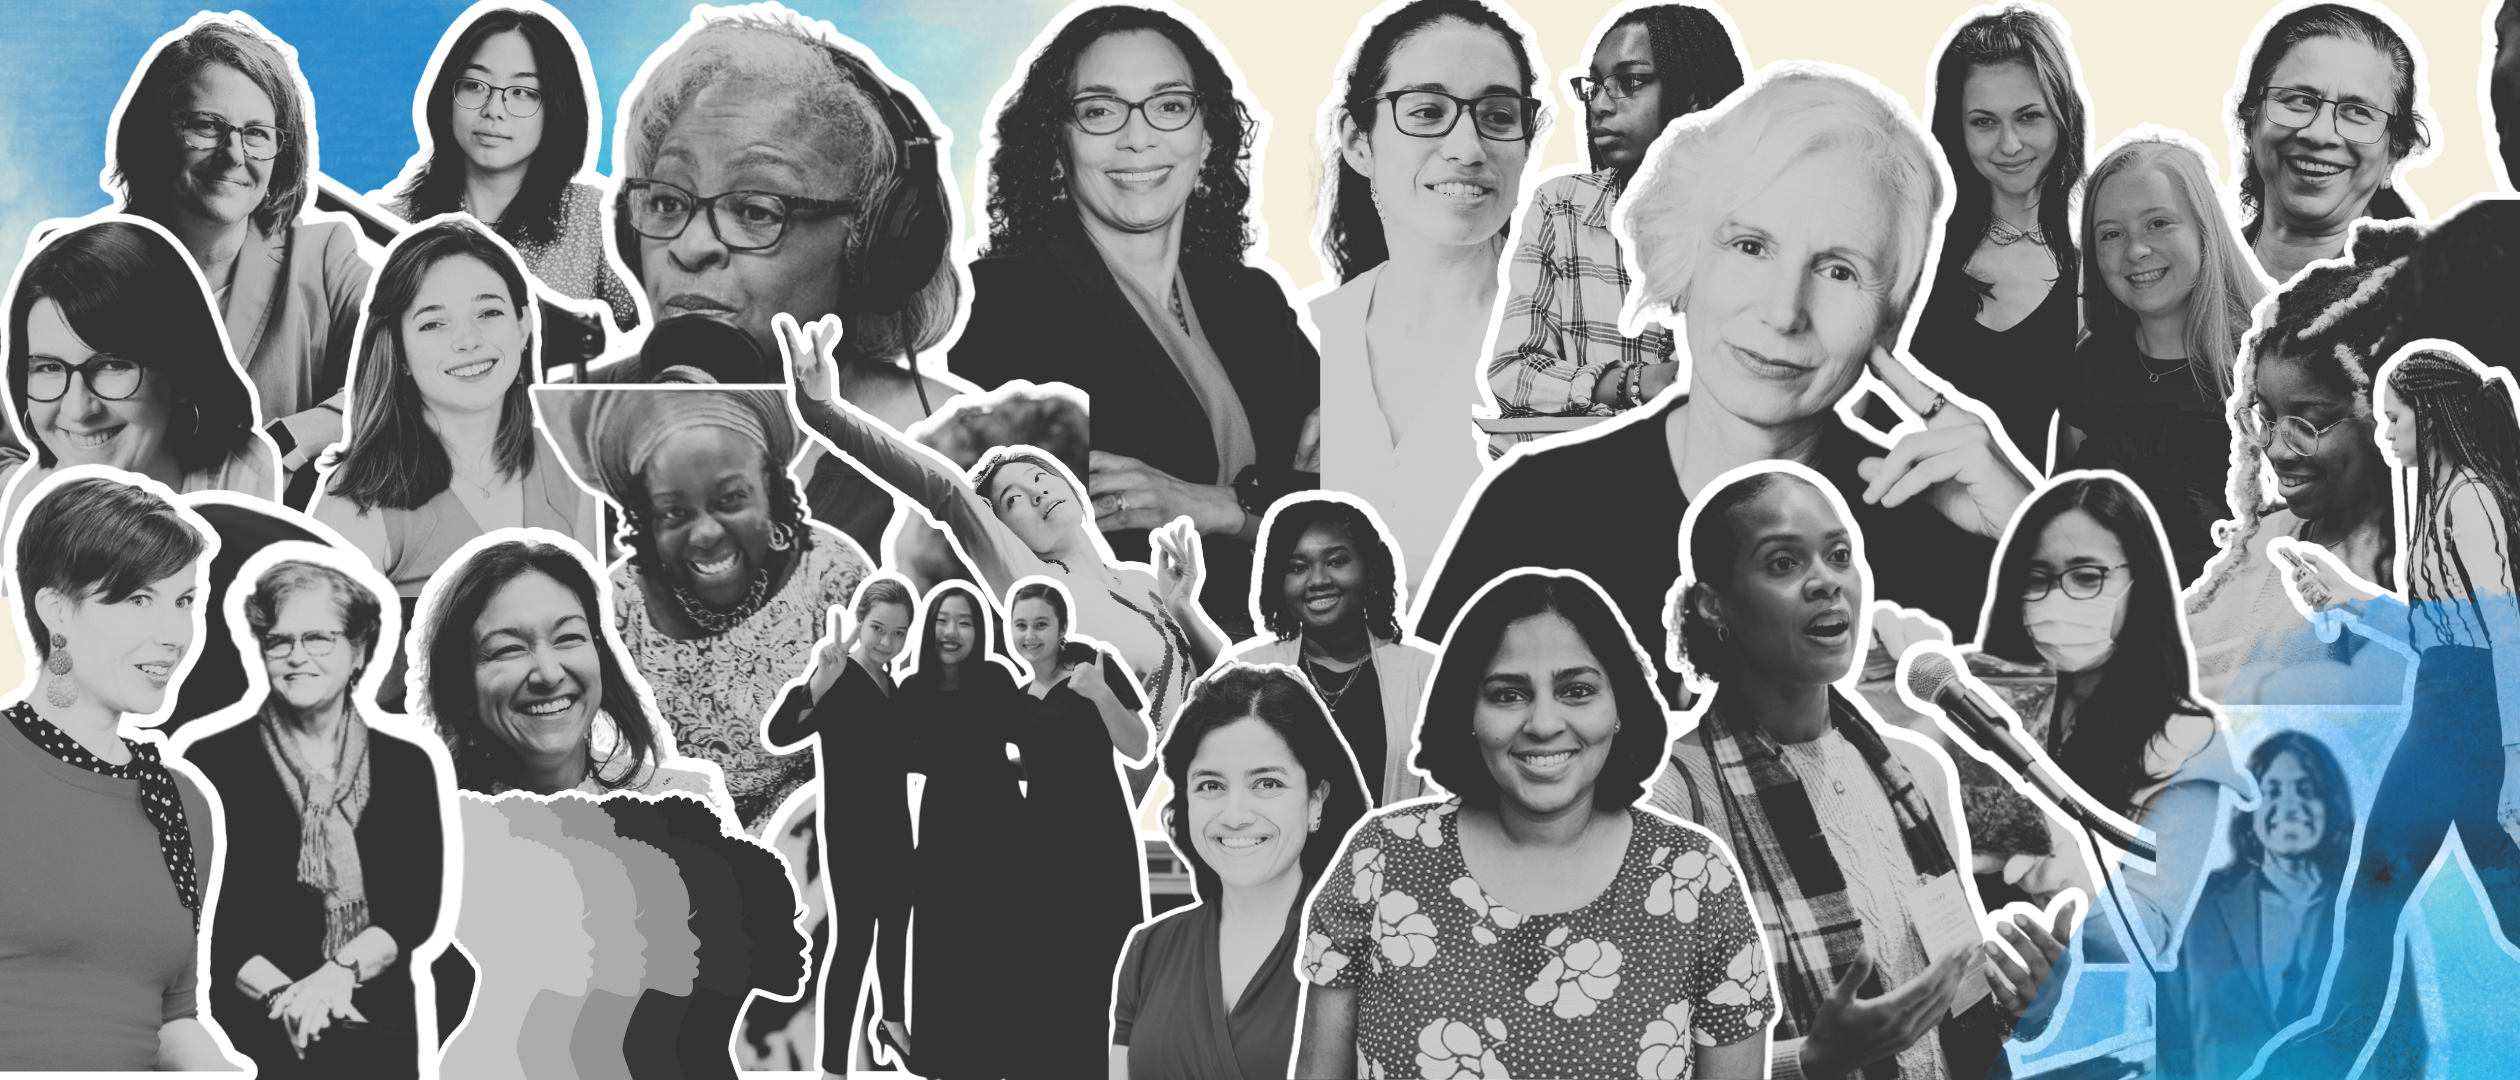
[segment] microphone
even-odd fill
[[[2045,769],[2038,768],[2036,759],[2001,711],[1984,700],[1964,682],[1953,660],[1943,652],[1925,649],[1910,665],[1907,686],[1916,697],[1937,706],[1972,740],[2012,768],[2081,825],[2101,835],[2122,850],[2150,862],[2158,859],[2153,846],[2141,841],[2071,791]]]

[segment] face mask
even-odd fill
[[[2115,650],[2115,634],[2124,609],[2125,596],[2111,597],[2105,595],[2088,600],[2074,599],[2057,590],[2039,600],[2023,603],[2025,629],[2043,658],[2061,672],[2077,673],[2092,670],[2107,662]]]

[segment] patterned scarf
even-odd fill
[[[1700,728],[1716,773],[1731,847],[1749,884],[1762,922],[1782,941],[1776,981],[1786,1003],[1772,1037],[1781,1040],[1808,1035],[1803,1025],[1815,1016],[1864,946],[1864,929],[1846,891],[1846,883],[1802,783],[1775,742],[1755,721],[1710,707]],[[1863,757],[1887,795],[1910,859],[1919,875],[1941,875],[1956,866],[1926,798],[1878,734],[1835,690],[1829,692],[1830,725]],[[1878,1060],[1861,1071],[1870,1080],[1890,1080],[1900,1075],[1896,1056]],[[1869,999],[1885,991],[1877,967],[1856,996]],[[1952,1022],[1943,1025],[1946,1056],[1956,1065],[1965,1058],[1954,1055]]]
[[[5,711],[25,737],[61,761],[110,778],[137,780],[145,814],[159,835],[161,855],[182,904],[193,913],[197,929],[201,904],[193,847],[187,817],[175,779],[163,766],[157,746],[124,740],[132,757],[122,765],[108,764],[88,751],[71,736],[37,714],[28,703],[20,702]]]
[[[266,716],[259,723],[261,739],[297,815],[300,842],[297,871],[298,881],[323,897],[325,908],[324,954],[333,955],[369,926],[369,914],[355,829],[371,796],[367,725],[346,708],[340,721],[342,732],[329,777],[317,772],[279,732],[276,719]]]

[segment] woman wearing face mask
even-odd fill
[[[1995,598],[1978,644],[1983,652],[2019,664],[2045,664],[2057,673],[2055,701],[2044,725],[2043,749],[2065,774],[2100,805],[2156,834],[2158,855],[2149,874],[2117,867],[2112,875],[2130,899],[2150,956],[2173,938],[2205,864],[2225,789],[2245,803],[2252,787],[2236,768],[2216,714],[2194,694],[2194,671],[2171,568],[2155,516],[2129,483],[2115,474],[2075,472],[2062,477],[2024,506],[1997,558],[1990,592]]]
[[[184,751],[220,793],[231,840],[213,926],[209,999],[223,1030],[265,1077],[418,1076],[420,1056],[410,956],[437,928],[445,871],[439,766],[419,746],[369,725],[352,699],[381,642],[393,637],[379,597],[361,582],[331,565],[291,559],[272,563],[250,582],[242,610],[265,667],[268,692],[257,715],[188,744]]]
[[[14,533],[11,593],[22,619],[27,681],[0,727],[0,857],[12,870],[0,897],[0,1070],[229,1070],[239,1067],[196,1011],[199,919],[218,859],[214,809],[190,769],[162,762],[158,741],[126,738],[125,718],[159,713],[195,639],[207,526],[147,487],[122,483],[96,468],[63,479],[34,494]]]
[[[1764,1034],[1776,1009],[1747,881],[1712,835],[1640,804],[1669,740],[1664,710],[1633,640],[1597,587],[1576,576],[1524,570],[1490,584],[1464,615],[1427,696],[1416,761],[1451,797],[1388,809],[1355,829],[1310,900],[1298,1077],[1463,1076],[1763,1076]]]
[[[1970,855],[1939,754],[1888,729],[1837,689],[1857,664],[1870,584],[1857,533],[1816,474],[1802,467],[1753,466],[1723,477],[1691,511],[1681,542],[1688,549],[1687,576],[1668,594],[1673,663],[1716,685],[1693,731],[1679,739],[1653,791],[1653,805],[1704,825],[1730,844],[1758,911],[1780,913],[1766,925],[1782,1011],[1769,1044],[1774,1075],[1968,1080],[2001,1068],[2008,1040],[2062,954],[2077,912],[2066,906],[2050,926],[2022,915],[1995,925],[2023,962],[1976,940],[1933,956],[1924,932],[1930,921],[1978,920],[1961,873]],[[1982,970],[1993,997],[1972,1003],[1958,996]]]
[[[1255,103],[1238,89],[1225,51],[1175,9],[1108,4],[1083,7],[1045,33],[992,118],[994,151],[987,161],[989,232],[983,256],[970,264],[974,295],[969,321],[952,351],[952,369],[988,389],[1017,378],[1075,384],[1096,403],[1091,472],[1093,521],[1125,560],[1150,558],[1150,532],[1186,515],[1193,521],[1216,568],[1204,600],[1216,621],[1233,627],[1245,617],[1240,590],[1262,513],[1282,493],[1317,487],[1319,453],[1307,444],[1306,420],[1319,404],[1318,357],[1275,268],[1249,262]]]
[[[407,166],[391,205],[407,222],[464,211],[488,224],[514,245],[535,277],[562,296],[602,300],[625,331],[640,321],[636,301],[606,261],[600,194],[595,186],[573,180],[586,169],[599,136],[585,65],[585,51],[574,27],[541,11],[502,8],[480,12],[470,23],[450,27],[438,66],[422,82],[423,151]]]
[[[2049,431],[2078,329],[2074,305],[2079,277],[2070,206],[2090,151],[2089,110],[2060,18],[2046,7],[2015,3],[1958,25],[1937,62],[1930,128],[1955,178],[1954,206],[1945,227],[1941,261],[1910,347],[1916,359],[1989,408],[2034,474],[2049,469]]]
[[[2419,658],[2406,729],[2396,740],[2369,813],[2340,930],[2348,942],[2382,941],[2392,937],[2453,825],[2507,939],[2520,941],[2520,605],[2511,551],[2520,530],[2520,413],[2508,373],[2491,378],[2471,358],[2421,344],[2383,370],[2381,404],[2388,422],[2382,435],[2396,465],[2412,468],[2403,485],[2408,497],[2404,598],[2371,590],[2344,577],[2332,560],[2314,549],[2289,544],[2281,549],[2303,601],[2413,648]],[[2344,1076],[2389,1002],[2389,950],[2351,949],[2334,960],[2320,1025],[2290,1040],[2270,1063],[2270,1076]]]
[[[1326,148],[1321,254],[1341,284],[1311,299],[1311,316],[1322,338],[1322,484],[1358,495],[1392,527],[1405,567],[1423,571],[1485,461],[1466,421],[1478,403],[1476,360],[1490,324],[1508,228],[1545,115],[1533,93],[1539,68],[1525,26],[1482,0],[1415,0],[1360,30],[1334,100],[1323,107]]]
[[[2392,491],[2386,463],[2374,438],[2370,386],[2394,317],[2396,279],[2416,239],[2412,226],[2363,228],[2351,260],[2314,267],[2280,289],[2236,370],[2227,504],[2237,520],[2223,538],[2223,548],[2188,592],[2187,610],[2196,650],[2199,693],[2222,704],[2401,704],[2405,660],[2396,652],[2349,633],[2324,643],[2285,592],[2283,566],[2268,551],[2275,538],[2288,537],[2323,546],[2361,579],[2390,587],[2396,582]],[[2275,500],[2262,495],[2268,472],[2273,472]]]
[[[844,868],[848,882],[830,895],[831,956],[823,988],[822,1068],[826,1073],[846,1077],[870,950],[876,964],[882,1017],[896,1025],[905,1018],[904,967],[912,830],[904,785],[910,756],[890,701],[898,690],[892,668],[906,641],[914,606],[912,594],[901,578],[881,572],[864,580],[852,608],[855,622],[847,635],[834,634],[818,654],[813,672],[768,722],[764,742],[773,752],[792,753],[816,738],[816,774],[825,778],[815,816],[822,866]]]
[[[892,703],[896,714],[913,724],[911,770],[925,775],[912,877],[913,915],[906,1027],[887,1020],[887,1035],[912,1072],[941,1080],[997,1080],[1025,1060],[1026,1041],[1008,1035],[1027,1026],[1025,1011],[1036,1006],[1008,983],[1007,960],[1029,953],[1036,928],[1008,913],[1008,889],[1024,887],[1016,868],[1030,868],[1026,802],[1012,748],[1039,706],[1024,695],[1000,659],[992,654],[988,608],[967,583],[947,581],[930,592],[919,616],[922,636],[911,674]]]
[[[2214,551],[2210,527],[2226,515],[2229,425],[2223,413],[2241,340],[2267,287],[2229,224],[2202,148],[2174,132],[2141,128],[2115,143],[2093,172],[2083,210],[2086,274],[2104,284],[2083,301],[2090,333],[2077,349],[2064,410],[2059,461],[2077,469],[2114,469],[2127,475],[2149,498],[2170,541],[2178,583],[2192,582]]]
[[[18,427],[33,450],[32,463],[8,469],[17,486],[11,508],[56,468],[86,464],[109,465],[153,478],[177,491],[230,490],[265,499],[274,498],[279,470],[271,444],[255,430],[253,402],[244,379],[230,358],[209,303],[180,249],[163,232],[135,219],[110,219],[56,235],[28,258],[9,309],[8,389]]]
[[[1113,758],[1137,768],[1148,760],[1151,740],[1140,697],[1125,670],[1087,642],[1069,640],[1068,599],[1055,584],[1037,580],[1020,584],[1007,599],[1008,639],[1015,657],[1031,676],[1024,690],[1039,702],[1033,716],[1016,728],[1025,779],[1025,817],[1036,880],[1061,883],[1031,903],[1031,995],[1026,1071],[1085,1077],[1101,1071],[1107,1062],[1108,974],[1119,960],[1130,929],[1147,919],[1143,852],[1129,790]]]
[[[1165,832],[1195,879],[1199,901],[1136,928],[1112,985],[1110,1076],[1232,1080],[1285,1075],[1293,1048],[1300,983],[1295,967],[1302,903],[1351,829],[1368,810],[1368,795],[1356,766],[1319,700],[1287,667],[1229,663],[1201,678],[1161,754],[1173,794],[1164,811]]]
[[[1195,526],[1176,521],[1157,531],[1153,566],[1120,562],[1087,515],[1085,489],[1059,462],[1027,446],[998,448],[984,455],[967,473],[956,473],[941,457],[913,443],[833,393],[830,351],[839,334],[838,321],[826,318],[807,330],[782,317],[778,325],[794,382],[793,407],[810,429],[888,488],[908,498],[950,534],[971,570],[991,589],[1009,590],[1023,577],[1038,575],[1060,582],[1076,600],[1078,623],[1092,626],[1138,677],[1148,696],[1147,716],[1161,729],[1183,699],[1187,684],[1223,651],[1225,639],[1199,603],[1202,547]]]
[[[1419,706],[1436,662],[1436,650],[1401,630],[1396,615],[1405,608],[1396,549],[1371,512],[1348,493],[1326,492],[1289,497],[1273,507],[1264,525],[1253,589],[1256,622],[1270,633],[1236,645],[1227,657],[1248,664],[1285,664],[1301,672],[1327,705],[1347,746],[1379,780],[1368,796],[1378,805],[1390,805],[1424,793],[1424,777],[1407,765]]]
[[[2352,222],[2365,216],[2385,220],[2420,216],[2391,183],[2411,155],[2425,155],[2432,147],[2431,124],[2417,97],[2425,81],[2405,33],[2394,19],[2354,5],[2323,2],[2294,9],[2265,27],[2231,100],[2241,204],[2248,221],[2244,231],[2259,264],[2275,282],[2289,281],[2311,262],[2344,254]]]

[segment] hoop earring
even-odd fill
[[[202,429],[203,416],[198,403],[186,402],[192,413],[191,434],[198,435]]]
[[[1722,624],[1717,624],[1715,628],[1716,634],[1718,640],[1728,642],[1731,636],[1729,627]]]
[[[791,550],[795,545],[794,526],[787,523],[781,523],[776,527],[769,543],[771,549],[777,551],[784,551]]]

